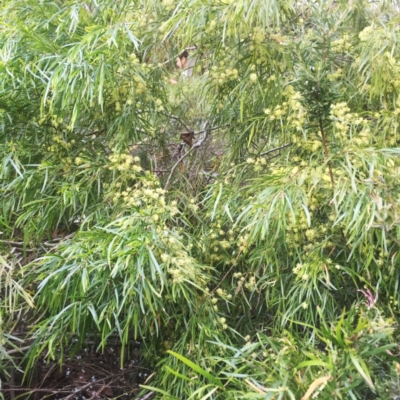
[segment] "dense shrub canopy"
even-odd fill
[[[97,335],[101,348],[115,334],[124,348],[133,339],[141,341],[144,359],[157,373],[148,383],[160,398],[221,399],[391,399],[400,394],[397,326],[400,276],[400,24],[399,3],[392,1],[185,0],[90,1],[4,0],[0,19],[0,206],[1,324],[0,358],[12,364],[9,350],[23,340],[30,348],[20,367],[28,371],[41,356],[62,362],[62,350],[74,336],[81,347],[90,335]],[[13,332],[29,320],[30,331],[21,339]]]

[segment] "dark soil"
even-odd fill
[[[55,400],[94,400],[117,399],[123,400],[142,399],[150,400],[152,396],[148,395],[143,397],[138,394],[144,390],[138,386],[145,382],[152,372],[141,365],[140,356],[140,343],[134,342],[129,350],[125,351],[123,366],[120,365],[121,361],[120,357],[121,351],[120,346],[109,344],[102,352],[98,351],[98,344],[92,342],[81,351],[73,356],[64,356],[62,363],[56,362],[48,362],[44,359],[39,360],[31,374],[24,379],[22,372],[13,369],[7,382],[3,382],[2,392],[6,400],[40,400],[44,399]]]

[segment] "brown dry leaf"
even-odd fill
[[[254,390],[258,393],[263,394],[265,394],[268,393],[262,390],[251,382],[249,380],[245,379],[245,382]]]
[[[191,147],[193,143],[194,135],[194,133],[192,132],[188,132],[186,133],[182,133],[180,136],[181,139],[187,144]]]
[[[327,376],[321,377],[316,379],[310,386],[307,391],[301,399],[302,400],[308,400],[313,393],[318,387],[322,385],[326,385],[327,383],[331,378],[331,376],[329,375]]]

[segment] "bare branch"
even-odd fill
[[[288,144],[285,144],[279,147],[271,149],[262,153],[261,152],[259,156],[263,156],[271,153],[288,147],[291,146],[291,143],[286,143]]]
[[[223,127],[217,126],[207,129],[207,133],[208,132],[212,131],[217,130],[224,127],[229,127],[230,125],[229,124],[222,126]],[[187,132],[183,132],[180,134],[184,134],[193,133],[195,135],[200,134],[205,132],[204,128],[203,130],[201,130],[193,132],[189,131]]]
[[[155,392],[152,391],[148,393],[137,399],[138,400],[148,400],[152,399],[155,395]]]
[[[100,382],[104,382],[105,380],[112,379],[119,377],[132,372],[132,369],[127,369],[119,373],[112,375],[93,381],[90,382],[84,385],[79,388],[75,388],[74,392],[65,398],[64,400],[68,400],[73,398],[76,394],[81,392],[93,385]]]
[[[329,173],[332,189],[334,189],[335,185],[332,169],[331,165],[329,161],[329,154],[328,150],[327,143],[323,127],[323,123],[321,118],[320,116],[319,121],[320,133],[321,135],[323,146],[325,158],[326,158],[329,171]]]
[[[22,353],[27,350],[29,350],[31,346],[25,346],[23,347],[12,349],[6,352],[7,355],[10,355],[18,353]]]
[[[204,129],[204,136],[195,142],[191,148],[182,156],[179,159],[174,165],[171,169],[171,171],[164,187],[164,190],[168,190],[167,189],[169,185],[173,174],[175,170],[181,162],[184,159],[190,154],[192,150],[196,148],[201,146],[205,139],[206,139],[208,131],[207,129]]]
[[[164,113],[165,116],[166,114],[166,116],[175,120],[179,123],[189,132],[193,131],[178,117],[174,115]]]

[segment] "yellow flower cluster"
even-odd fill
[[[335,122],[333,123],[334,131],[334,135],[336,139],[346,142],[350,141],[358,146],[369,145],[370,141],[372,138],[368,122],[362,118],[356,113],[351,113],[347,103],[343,102],[331,105],[331,119]]]
[[[131,106],[136,103],[143,101],[150,101],[151,97],[147,90],[145,79],[142,77],[150,70],[151,66],[144,63],[140,63],[135,53],[131,53],[125,60],[125,64],[118,67],[117,71],[119,75],[119,85],[114,90],[110,99],[113,103],[116,111],[121,111],[126,106]]]
[[[373,36],[374,32],[374,27],[370,26],[369,26],[365,28],[359,34],[359,38],[361,42],[365,42],[367,41]]]
[[[217,24],[217,22],[214,18],[214,20],[211,20],[209,23],[207,30],[209,32],[213,32]]]
[[[246,234],[238,237],[238,241],[237,245],[240,252],[244,253],[247,252],[248,248],[248,244],[249,234]]]
[[[222,289],[223,288],[218,288],[216,291],[217,295],[221,298],[227,300],[228,300],[232,299],[232,295],[227,293],[226,290]]]
[[[70,172],[73,162],[72,158],[69,155],[69,151],[73,146],[76,142],[75,139],[70,140],[64,139],[63,135],[60,133],[52,136],[52,144],[47,147],[47,151],[54,157],[55,156],[61,164],[63,168],[65,174]]]
[[[175,7],[175,5],[176,1],[174,0],[163,0],[164,5],[166,10],[168,11],[172,11]]]
[[[264,109],[264,113],[269,117],[267,118],[271,121],[273,121],[276,119],[281,119],[287,112],[287,103],[285,102],[281,105],[279,105],[272,110],[271,110],[268,108]]]
[[[137,164],[141,161],[139,157],[133,157],[129,154],[113,154],[108,157],[110,164],[108,167],[109,170],[128,171],[141,172],[142,168]]]
[[[307,133],[307,135],[299,134],[294,134],[292,138],[292,143],[297,147],[303,151],[308,151],[306,152],[314,153],[318,151],[318,150],[322,151],[322,147],[323,147],[321,138],[317,132],[313,132],[311,133]],[[302,164],[303,167],[306,164]]]
[[[182,273],[185,272],[181,270],[183,269],[177,268],[170,268],[169,267],[168,272],[171,276],[173,284],[174,283],[179,283],[177,284],[184,282],[185,274]]]
[[[146,92],[147,88],[145,83],[137,76],[136,75],[133,79],[135,83],[135,92],[138,94],[142,94]]]
[[[340,103],[337,103],[332,105],[331,108],[331,115],[332,115],[339,119],[345,119],[349,116],[351,117],[350,109],[345,101]]]
[[[52,136],[52,140],[54,144],[49,146],[47,149],[50,152],[56,152],[61,149],[67,149],[71,148],[74,143],[75,145],[75,140],[73,140],[69,142],[65,140],[64,139],[62,135],[63,134],[57,134]]]
[[[349,36],[346,34],[341,37],[341,38],[331,42],[331,49],[334,51],[342,53],[349,51],[351,49],[352,45],[350,41]]]
[[[364,29],[359,35],[360,40],[364,45],[364,51],[355,59],[355,65],[359,67],[363,59],[363,73],[359,75],[359,82],[358,86],[361,90],[369,92],[372,96],[380,97],[386,93],[394,94],[400,90],[400,64],[393,56],[393,51],[387,51],[382,54],[381,48],[394,49],[398,39],[400,28],[397,26],[383,28],[378,26],[374,27],[371,26]],[[369,62],[370,63],[366,63],[366,56]]]
[[[271,163],[270,170],[271,175],[281,175],[285,173],[286,172],[286,168],[282,166],[279,166],[274,163]]]
[[[219,319],[220,324],[222,325],[222,329],[224,329],[224,330],[228,328],[228,325],[226,323],[226,318],[223,317]]]
[[[168,246],[169,254],[164,253],[160,255],[162,262],[167,265],[167,271],[171,278],[171,282],[177,284],[181,284],[186,281],[199,283],[204,285],[205,283],[203,278],[199,276],[200,269],[195,263],[194,259],[188,255],[187,251],[182,248],[181,237],[173,238],[174,239],[171,243],[171,238],[165,229],[162,233],[164,234],[165,245]]]
[[[286,239],[287,243],[292,243],[299,244],[303,242],[303,238],[302,234],[308,227],[306,216],[303,213],[298,216],[296,221],[294,222],[290,217],[290,215],[288,215],[289,222],[287,226],[286,235]]]
[[[157,112],[158,111],[160,112],[164,110],[163,103],[161,99],[156,99],[155,102],[157,108]]]
[[[344,73],[342,68],[338,68],[335,72],[328,75],[328,80],[333,81],[338,80],[344,77]]]
[[[298,278],[304,280],[302,281],[307,281],[310,277],[309,273],[307,272],[308,270],[309,264],[306,264],[298,263],[294,269],[293,267],[293,272]]]
[[[391,318],[386,318],[386,319],[379,313],[369,324],[369,332],[371,333],[375,332],[379,334],[385,333],[390,334],[394,333],[395,327],[395,321]]]
[[[251,276],[245,284],[244,283],[245,288],[249,290],[249,291],[253,291],[256,287],[256,278],[255,276]]]
[[[283,94],[286,98],[291,109],[295,111],[302,109],[301,101],[302,97],[300,93],[295,90],[292,85],[289,85],[284,89]]]
[[[227,255],[227,250],[231,248],[235,240],[234,233],[235,235],[235,230],[229,230],[227,233],[222,227],[222,222],[219,220],[217,220],[212,223],[209,232],[208,230],[207,236],[210,240],[211,253],[210,260],[211,263],[221,261],[223,261],[227,264],[231,262],[231,259],[229,255]]]
[[[253,30],[252,34],[250,35],[251,39],[255,44],[259,44],[263,42],[266,36],[266,34],[265,30],[259,27],[255,27]]]
[[[258,75],[255,73],[251,73],[249,76],[251,82],[256,82],[258,79]]]
[[[195,212],[196,211],[198,210],[198,205],[196,204],[196,200],[194,199],[190,199],[188,206],[189,209]]]
[[[53,127],[58,128],[59,125],[63,123],[63,119],[61,117],[59,118],[58,119],[57,115],[53,115],[51,118],[51,122]]]
[[[149,172],[141,173],[142,169],[137,163],[140,161],[139,157],[133,157],[128,154],[113,154],[109,156],[109,162],[104,168],[114,171],[117,175],[110,184],[104,183],[103,186],[106,191],[106,196],[121,207],[125,209],[148,224],[154,224],[160,227],[159,233],[162,233],[162,227],[165,220],[168,216],[171,217],[179,213],[176,202],[167,203],[165,197],[165,191],[159,186],[159,182],[157,178]],[[167,238],[171,243],[176,240],[172,237]],[[133,206],[137,211],[131,210]]]
[[[267,116],[270,121],[273,121],[277,119],[281,120],[286,117],[289,125],[293,126],[298,132],[302,131],[306,116],[306,111],[301,103],[302,98],[301,94],[294,89],[292,85],[288,85],[283,92],[284,98],[287,100],[273,109],[268,108],[264,109],[264,112]],[[276,80],[274,75],[267,80],[272,81]]]
[[[305,234],[307,238],[309,241],[313,241],[317,236],[317,232],[313,229],[309,229],[307,230],[306,230]]]
[[[235,68],[231,69],[232,68],[226,68],[225,66],[225,62],[221,61],[219,66],[213,66],[211,69],[210,73],[210,77],[217,86],[223,85],[225,83],[238,79],[239,75],[239,71]]]
[[[79,166],[85,164],[87,161],[83,158],[83,154],[79,154],[79,156],[75,158],[74,163],[75,161],[75,165]]]
[[[304,214],[302,214],[296,218],[296,222],[291,221],[288,225],[286,231],[286,242],[289,246],[302,247],[305,253],[310,252],[316,248],[329,249],[333,248],[333,243],[327,238],[331,235],[327,235],[329,224],[312,219],[314,213],[310,212],[310,217],[313,224],[309,226]],[[321,203],[323,199],[313,196],[308,199],[307,200],[309,208],[316,209]],[[288,219],[290,219],[291,215],[288,215]]]
[[[166,203],[165,204],[164,190],[160,188],[150,188],[143,182],[141,184],[145,187],[139,188],[139,185],[135,184],[133,189],[127,187],[125,191],[122,191],[121,195],[126,205],[138,207],[146,205],[148,206],[152,205],[162,207],[159,212],[163,212],[163,208],[165,207]],[[158,221],[159,217],[157,211],[152,215],[153,221]]]
[[[166,222],[167,216],[178,212],[176,201],[167,205],[164,197],[165,191],[159,187],[159,183],[156,177],[150,174],[146,174],[137,178],[137,182],[132,188],[128,187],[116,196],[118,199],[123,197],[124,202],[128,204],[139,200],[141,207],[135,210],[129,210],[129,217],[122,220],[117,220],[116,224],[122,224],[127,227],[135,226],[139,223],[143,223],[146,230],[152,228],[155,236],[159,242],[157,249],[165,248],[163,252],[155,253],[156,258],[162,263],[168,273],[170,283],[179,285],[192,282],[204,288],[207,297],[209,296],[204,273],[203,272],[204,268],[191,256],[189,251],[192,245],[184,242],[183,237],[180,232],[172,231],[167,227]],[[115,189],[123,189],[121,182],[115,184],[103,185],[110,190],[110,194],[115,193]],[[152,244],[148,238],[145,238],[145,244],[155,251],[156,247]]]
[[[254,165],[254,171],[260,171],[264,168],[262,167],[267,165],[267,163],[266,159],[262,157],[259,157],[255,159],[251,158],[247,158],[246,162],[249,164],[250,164]]]
[[[144,13],[145,12],[133,11],[135,12],[130,12],[126,13],[125,22],[128,25],[130,30],[134,32],[135,36],[140,36],[138,31],[140,31],[144,28],[148,28],[149,24],[153,23],[154,19],[152,15]]]

